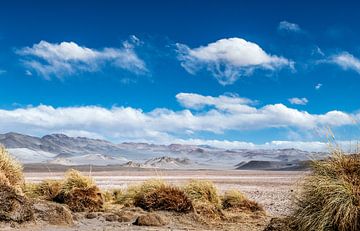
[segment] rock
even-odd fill
[[[105,220],[110,222],[114,222],[118,220],[118,216],[115,214],[109,213],[111,214],[104,214],[104,216]]]
[[[88,219],[93,219],[97,217],[97,214],[93,212],[90,212],[88,213],[84,216]]]
[[[23,222],[33,220],[34,216],[31,202],[23,195],[20,195],[15,188],[9,185],[4,184],[0,184],[0,221],[11,221],[20,223]]]
[[[159,215],[154,213],[147,213],[149,214],[141,215],[139,216],[133,224],[135,225],[142,226],[162,226],[166,225],[166,223],[163,218]]]
[[[34,212],[36,220],[40,220],[52,225],[71,225],[75,222],[73,222],[73,217],[71,211],[66,207],[60,204],[54,203],[54,202],[39,200],[35,200],[33,206]]]
[[[118,219],[119,222],[130,222],[135,219],[136,215],[134,213],[126,211],[122,212],[117,214],[119,218]]]

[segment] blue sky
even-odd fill
[[[206,144],[231,148],[254,147],[303,147],[316,150],[322,147],[330,128],[340,141],[356,140],[360,134],[358,126],[359,113],[360,53],[359,6],[355,1],[319,2],[301,1],[296,2],[280,1],[271,2],[257,1],[30,1],[1,1],[0,13],[0,132],[16,131],[36,135],[59,132],[75,136],[86,136],[109,139],[115,142],[130,141],[143,141],[157,143],[183,143]]]

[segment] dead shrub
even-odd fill
[[[176,187],[170,186],[162,186],[152,191],[144,193],[139,193],[135,198],[134,205],[138,207],[142,208],[146,210],[163,210],[179,212],[188,212],[193,209],[191,200],[187,196],[183,191]]]
[[[299,193],[297,197],[295,211],[292,217],[293,223],[298,231],[313,230],[324,230],[351,231],[360,230],[360,154],[346,155],[341,150],[334,150],[331,157],[322,161],[314,161],[312,164],[312,172],[303,181]]]

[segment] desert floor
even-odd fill
[[[307,172],[293,171],[263,171],[251,170],[249,171],[239,170],[166,170],[148,169],[144,170],[138,169],[127,169],[106,171],[106,168],[93,170],[95,169],[81,169],[85,174],[90,175],[94,178],[99,186],[104,189],[117,188],[126,188],[127,185],[139,183],[148,179],[163,179],[174,184],[179,185],[183,184],[192,179],[209,180],[214,182],[218,187],[222,191],[229,189],[238,189],[245,193],[250,198],[255,200],[264,206],[270,216],[277,216],[286,215],[289,211],[292,196],[297,183]],[[38,182],[44,179],[59,179],[63,177],[65,171],[48,169],[47,171],[43,169],[37,172],[33,169],[25,170],[26,180],[29,182]]]

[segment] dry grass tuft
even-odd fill
[[[75,170],[69,170],[66,174],[63,183],[59,192],[54,198],[54,201],[67,204],[71,210],[75,212],[92,211],[98,211],[102,209],[104,204],[104,199],[102,193],[91,178],[84,176],[79,172]]]
[[[25,194],[32,198],[35,198],[39,197],[42,199],[53,201],[52,200],[59,194],[62,187],[62,183],[64,183],[60,180],[45,180],[37,184],[28,184],[28,182],[25,186]]]
[[[222,205],[224,209],[233,209],[243,211],[255,212],[260,211],[264,211],[263,207],[256,202],[248,199],[244,194],[237,190],[229,190],[225,192],[222,202]]]
[[[134,205],[150,211],[155,210],[163,210],[179,212],[188,212],[193,210],[192,202],[182,190],[177,187],[171,186],[162,186],[156,189],[145,193],[139,193],[134,199]]]
[[[312,165],[312,173],[304,179],[301,190],[299,193],[296,203],[297,206],[293,215],[293,222],[296,226],[296,230],[302,231],[309,230],[326,230],[351,231],[360,230],[360,154],[346,155],[339,150],[334,150],[331,158],[321,161],[314,161]]]
[[[10,184],[10,185],[20,190],[24,185],[24,178],[22,170],[23,170],[22,165],[19,163],[13,158],[10,155],[3,146],[0,145],[0,171],[8,180]]]
[[[184,187],[184,190],[191,200],[196,203],[200,202],[201,203],[208,203],[212,204],[216,206],[220,206],[220,199],[216,187],[212,182],[208,181],[193,180]]]
[[[115,198],[115,203],[125,205],[123,206],[129,207],[134,206],[135,201],[135,197],[138,197],[147,193],[152,192],[161,187],[166,186],[165,182],[161,180],[154,179],[152,180],[148,180],[143,183],[139,185],[133,185],[128,187],[125,192],[122,193]]]

